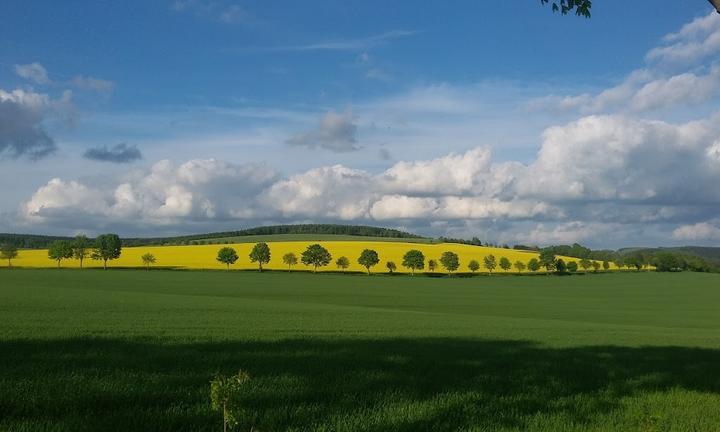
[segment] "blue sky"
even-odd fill
[[[9,1],[0,4],[0,103],[0,181],[18,186],[6,189],[0,198],[0,231],[74,234],[114,230],[126,235],[168,234],[237,228],[266,223],[347,222],[398,227],[432,235],[480,236],[497,242],[548,243],[577,241],[606,248],[643,244],[720,243],[717,194],[693,196],[677,185],[692,181],[702,190],[720,177],[714,154],[717,132],[712,125],[718,109],[717,32],[720,24],[703,0],[683,0],[661,5],[645,0],[595,2],[592,19],[556,15],[538,1],[496,2],[288,2],[205,0],[102,2]],[[698,173],[693,179],[656,177],[667,169]],[[560,153],[586,155],[594,141],[598,154],[585,160],[559,158]],[[547,171],[560,162],[560,176]]]

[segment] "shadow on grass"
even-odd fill
[[[720,394],[720,350],[673,347],[601,347],[549,348],[525,341],[448,338],[353,339],[295,339],[272,342],[231,342],[169,343],[153,340],[136,340],[80,338],[54,341],[22,340],[0,342],[0,430],[116,430],[181,431],[219,430],[219,417],[209,409],[209,381],[216,372],[231,374],[243,367],[254,377],[242,401],[254,414],[253,422],[259,431],[300,430],[430,431],[472,429],[527,429],[532,416],[558,416],[573,424],[593,423],[599,416],[621,409],[619,398],[657,391],[687,390]]]

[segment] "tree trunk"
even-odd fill
[[[80,269],[84,268],[83,267],[83,258],[80,258]]]
[[[60,266],[60,260],[57,260],[57,267],[59,270]]]
[[[107,259],[104,259],[104,270],[107,270]]]
[[[227,420],[227,413],[226,404],[227,403],[223,402],[223,420],[224,432],[227,432],[228,421]]]
[[[229,263],[226,263],[227,269],[228,272],[229,270]]]
[[[262,272],[263,268],[262,267],[262,263],[259,263],[259,272]]]

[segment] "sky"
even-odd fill
[[[578,242],[597,248],[720,244],[720,17],[705,0],[680,0],[671,2],[608,0],[594,2],[592,18],[558,15],[536,1],[493,2],[184,0],[67,2],[3,0],[0,9],[0,232],[66,235],[116,232],[124,236],[158,236],[231,230],[281,223],[341,223],[392,227],[430,236],[471,237],[494,243],[543,245]]]

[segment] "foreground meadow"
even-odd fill
[[[363,272],[367,271],[356,261],[363,249],[372,249],[378,251],[380,262],[372,271],[379,272],[386,272],[385,262],[392,261],[397,264],[397,272],[408,273],[411,271],[401,266],[404,254],[413,248],[422,251],[427,261],[431,259],[438,261],[443,252],[450,251],[458,253],[460,261],[460,272],[468,272],[467,265],[472,259],[482,263],[484,257],[492,254],[498,259],[505,256],[512,262],[519,260],[526,264],[532,258],[537,258],[539,253],[509,249],[449,243],[431,244],[423,244],[395,241],[376,241],[354,240],[336,241],[327,240],[323,241],[267,241],[271,251],[271,262],[264,268],[279,270],[289,270],[282,260],[284,254],[291,252],[298,256],[311,244],[318,242],[328,249],[334,260],[328,267],[320,267],[317,271],[337,271],[334,261],[341,256],[349,258],[350,266],[346,271],[355,272]],[[226,246],[234,248],[241,259],[230,268],[238,270],[256,269],[257,265],[250,262],[248,256],[254,244],[245,242],[219,245],[158,246],[124,247],[120,259],[111,261],[109,265],[115,267],[142,267],[142,254],[150,253],[157,257],[157,267],[196,269],[224,269],[225,265],[216,261],[218,249]],[[55,267],[58,263],[48,258],[47,250],[21,250],[17,259],[13,261],[14,266],[27,267]],[[68,268],[79,268],[79,260],[68,259],[61,262],[61,266]],[[85,259],[84,267],[102,267],[102,262]],[[312,269],[299,263],[292,270],[309,270]],[[580,260],[577,258],[561,257],[567,262]],[[610,269],[618,268],[610,262]],[[437,271],[442,272],[441,266]]]
[[[248,422],[258,431],[554,431],[567,430],[708,431],[720,429],[720,288],[719,275],[638,273],[561,277],[414,278],[241,272],[21,270],[0,270],[0,431],[221,431],[221,417],[210,408],[209,382],[216,373],[232,374],[242,367],[254,377],[243,399],[249,413]]]

